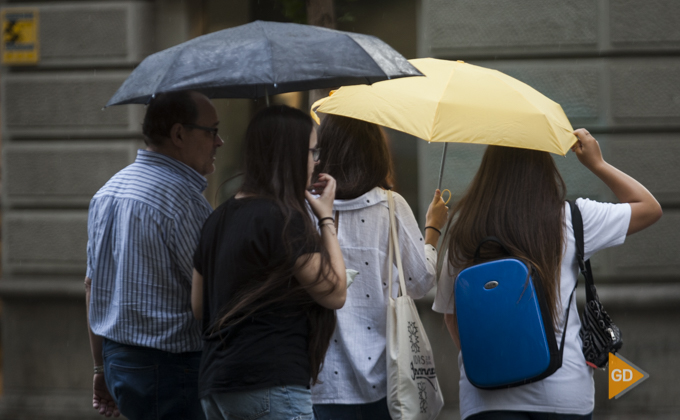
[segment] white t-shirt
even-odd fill
[[[571,302],[562,367],[549,377],[537,382],[512,388],[497,390],[482,390],[475,387],[467,380],[460,353],[458,359],[460,374],[460,411],[462,419],[483,411],[501,410],[551,412],[566,414],[586,415],[594,410],[594,383],[592,377],[593,369],[587,366],[581,348],[582,344],[579,334],[581,325],[577,310],[576,299]],[[602,203],[586,199],[577,199],[576,202],[582,215],[584,230],[585,260],[587,260],[598,251],[610,247],[619,245],[624,242],[630,222],[631,209],[629,204]],[[561,307],[566,307],[578,276],[578,267],[576,259],[576,249],[569,204],[565,203],[564,233],[566,242],[561,268]],[[453,282],[457,271],[453,269],[443,270],[433,307],[436,312],[454,314],[453,291]],[[561,341],[561,332],[556,332],[558,347]],[[564,323],[565,313],[560,318],[560,324]]]

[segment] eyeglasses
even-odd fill
[[[321,148],[309,148],[309,151],[312,152],[312,158],[314,162],[318,162],[320,158],[320,154]]]
[[[217,137],[218,133],[218,128],[216,127],[208,127],[192,124],[182,123],[183,126],[191,128],[198,129],[205,131],[212,134],[213,138],[213,139]]]

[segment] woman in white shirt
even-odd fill
[[[347,268],[359,271],[348,291],[345,306],[337,312],[337,325],[328,350],[318,382],[312,389],[315,416],[317,420],[362,418],[375,420],[390,419],[386,401],[386,364],[385,353],[386,313],[388,301],[388,250],[389,218],[386,190],[391,188],[392,165],[385,135],[382,129],[377,125],[341,116],[326,115],[317,134],[321,153],[317,173],[327,173],[336,179],[335,221],[337,225],[338,238]],[[435,285],[436,247],[448,210],[437,189],[427,213],[425,233],[421,232],[410,208],[401,195],[394,193],[395,212],[408,296],[422,298]],[[396,298],[398,283],[395,269],[393,292]]]
[[[550,419],[591,419],[594,406],[594,386],[591,368],[587,366],[581,348],[579,333],[581,325],[574,299],[566,310],[570,295],[577,281],[578,271],[574,236],[569,205],[565,202],[566,188],[551,156],[546,152],[489,146],[473,182],[451,213],[452,224],[445,239],[448,246],[448,270],[443,270],[433,309],[445,314],[445,322],[456,345],[460,348],[453,299],[453,285],[457,272],[471,265],[475,249],[485,236],[497,236],[513,255],[531,263],[539,272],[555,329],[557,342],[560,343],[567,309],[571,312],[568,321],[562,367],[545,379],[518,387],[496,390],[484,390],[474,387],[467,379],[460,354],[458,360],[460,375],[460,411],[462,419],[488,420],[493,419],[529,420]],[[626,237],[655,223],[663,215],[660,205],[644,186],[604,161],[597,141],[584,128],[574,131],[579,140],[572,149],[582,164],[602,180],[618,198],[621,204],[602,203],[580,198],[576,202],[582,215],[584,232],[585,260],[601,249],[622,244]],[[485,246],[488,259],[499,255],[500,250]]]

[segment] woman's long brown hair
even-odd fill
[[[377,186],[386,189],[392,189],[392,162],[385,132],[381,127],[375,124],[347,117],[330,114],[324,117],[318,132],[318,145],[321,149],[320,158],[320,163],[315,170],[315,175],[326,173],[334,177],[337,183],[336,194],[336,199],[352,199],[360,196]]]
[[[259,312],[284,304],[289,308],[294,308],[292,315],[306,314],[308,322],[308,350],[312,381],[316,383],[336,322],[335,312],[321,306],[312,300],[307,289],[329,277],[332,271],[329,254],[323,244],[308,211],[305,194],[308,176],[309,139],[313,128],[311,118],[302,111],[286,106],[271,106],[261,111],[252,118],[246,133],[244,179],[240,192],[272,200],[282,213],[282,235],[286,256],[285,261],[290,261],[299,249],[316,249],[321,257],[320,268],[314,283],[306,287],[291,279],[294,275],[292,266],[285,264],[275,268],[262,279],[251,279],[248,286],[235,295],[226,307],[225,314],[214,324],[211,333],[219,335],[224,329],[233,326]],[[304,234],[302,239],[292,228],[291,219],[301,217],[304,223]]]
[[[500,239],[512,255],[528,263],[537,270],[546,298],[554,327],[558,329],[559,313],[560,270],[563,248],[563,212],[566,195],[566,186],[551,156],[546,152],[497,146],[488,146],[476,175],[464,195],[453,207],[445,240],[448,245],[448,261],[453,268],[462,269],[472,265],[475,251],[482,239],[488,236],[495,236]],[[483,246],[482,259],[496,258],[503,255],[500,247],[491,243]]]

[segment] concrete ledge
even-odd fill
[[[543,55],[557,52],[561,54],[587,51],[596,52],[598,47],[598,0],[578,0],[567,2],[556,0],[521,0],[510,2],[503,2],[495,0],[463,0],[454,2],[445,0],[423,0],[423,16],[426,23],[423,56],[449,57],[492,56],[520,56],[530,54],[538,54]]]
[[[30,207],[41,202],[49,202],[49,207],[62,205],[63,207],[74,206],[87,208],[92,197],[115,173],[134,161],[138,144],[132,141],[102,141],[96,140],[81,142],[53,140],[55,141],[27,141],[10,143],[3,149],[3,178],[6,183],[4,203],[10,207]]]
[[[99,138],[103,136],[111,136],[120,138],[140,138],[144,111],[144,106],[133,106],[113,107],[102,110],[105,104],[129,75],[129,71],[95,71],[85,71],[71,72],[5,73],[2,79],[2,113],[4,129],[3,139],[26,138],[43,139],[56,138]]]
[[[7,251],[3,253],[4,273],[13,272],[14,267],[20,271],[31,266],[48,266],[53,265],[56,269],[73,266],[77,267],[86,265],[87,231],[87,210],[24,210],[7,212],[3,216],[3,241]],[[76,274],[85,271],[75,271]]]
[[[676,283],[666,284],[618,284],[596,285],[597,289],[601,301],[605,307],[612,307],[629,309],[640,308],[674,308],[680,311],[680,284]],[[585,282],[580,278],[577,299],[580,308],[585,302]]]
[[[0,283],[0,299],[4,300],[35,299],[46,298],[53,299],[57,298],[78,299],[84,301],[85,295],[84,282],[83,284],[84,274],[82,279],[64,280],[28,279],[14,280],[3,279]]]
[[[98,412],[92,409],[92,394],[90,390],[63,392],[37,393],[33,392],[27,393],[7,390],[0,399],[0,418],[10,420],[69,420],[102,419]]]

